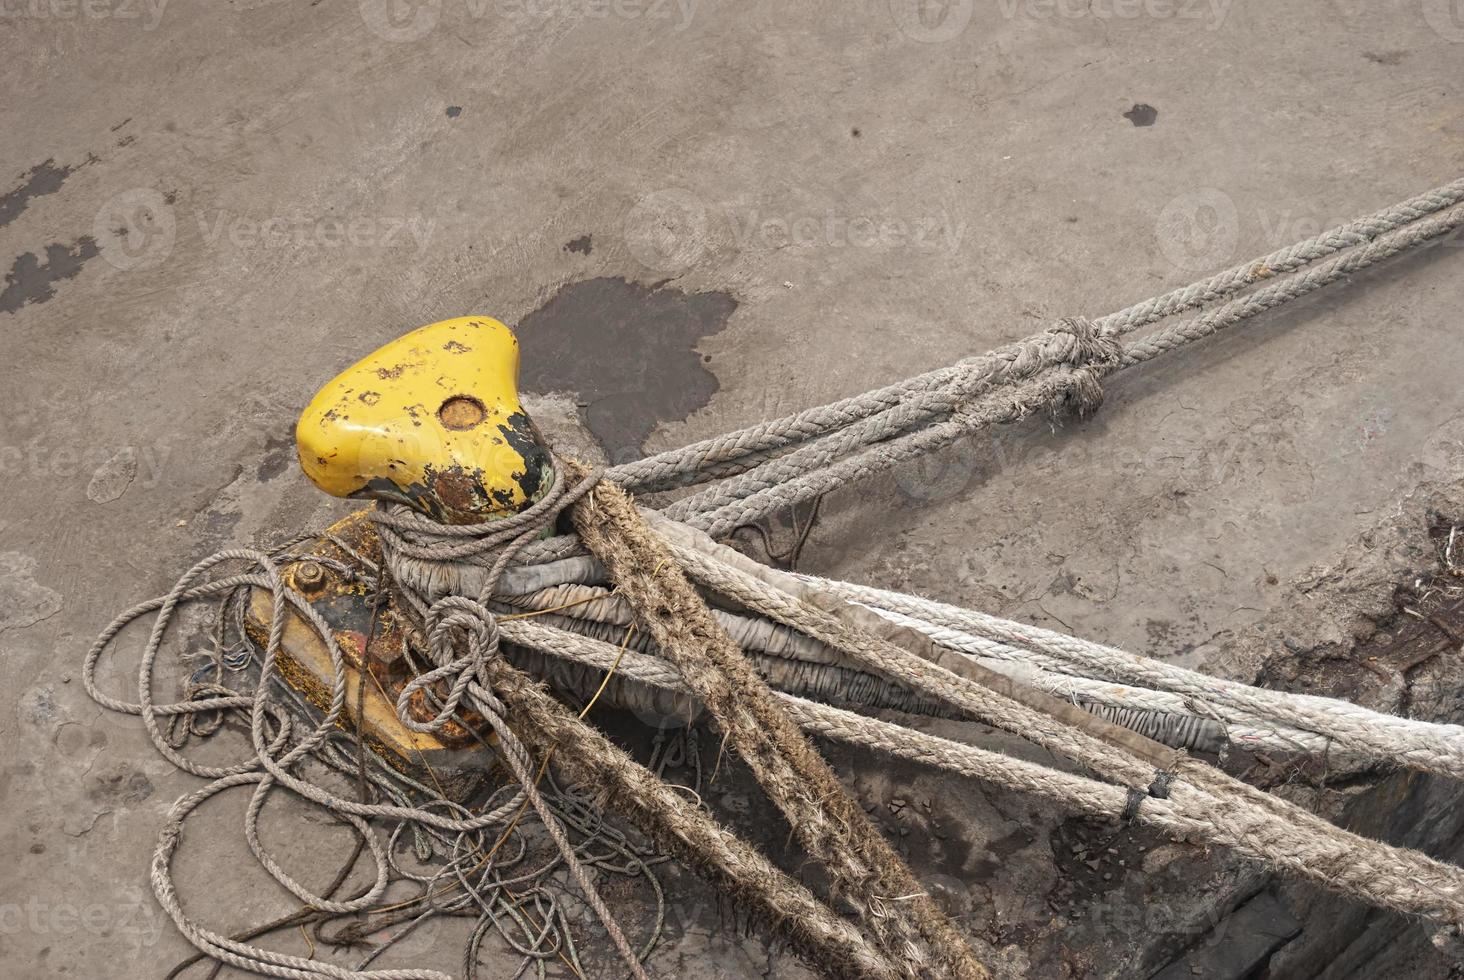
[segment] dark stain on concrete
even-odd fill
[[[1379,52],[1363,51],[1363,57],[1370,61],[1380,65],[1389,66],[1396,66],[1407,56],[1408,52],[1401,50]]]
[[[257,470],[256,477],[259,482],[269,482],[282,474],[295,459],[293,433],[280,436],[267,436],[262,460]]]
[[[94,802],[110,807],[131,807],[143,802],[153,794],[155,788],[143,772],[123,764],[119,764],[110,770],[90,775],[87,781],[86,794]]]
[[[1158,112],[1156,108],[1150,105],[1142,103],[1135,103],[1131,109],[1123,114],[1124,118],[1128,118],[1135,127],[1148,127],[1153,125],[1157,119]]]
[[[587,234],[567,242],[564,246],[565,251],[587,255],[591,254],[592,248],[592,237]]]
[[[720,385],[716,377],[704,368],[695,347],[701,340],[722,330],[739,303],[727,292],[690,293],[630,282],[619,278],[597,278],[563,286],[545,305],[523,318],[516,330],[522,350],[521,388],[530,392],[573,391],[586,406],[586,424],[613,463],[640,457],[644,441],[660,422],[683,419],[707,404]]]
[[[242,519],[242,513],[232,511],[210,509],[190,523],[190,530],[194,535],[193,552],[200,556],[219,550],[225,542],[232,539],[235,531]],[[220,507],[227,506],[219,503]]]
[[[458,118],[463,111],[461,106],[454,105],[446,107],[446,116],[449,118]]]
[[[22,175],[22,182],[12,190],[0,197],[0,228],[10,224],[24,212],[32,199],[57,192],[67,178],[76,168],[56,165],[54,159],[48,159]]]
[[[94,238],[83,236],[70,246],[57,243],[46,246],[46,260],[43,264],[35,253],[27,252],[16,258],[5,280],[5,288],[0,293],[0,312],[12,314],[28,303],[40,304],[51,299],[55,293],[53,285],[56,281],[73,278],[81,269],[85,262],[100,253]]]

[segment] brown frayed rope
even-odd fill
[[[828,869],[833,894],[854,906],[884,952],[910,977],[928,976],[933,969],[943,976],[977,979],[989,976],[960,935],[868,819],[749,664],[743,652],[716,621],[669,551],[655,538],[625,492],[603,481],[570,514],[586,547],[601,560],[663,653],[677,668],[693,693],[702,701],[784,815],[807,852]],[[583,480],[586,469],[567,463],[568,474]]]
[[[598,787],[603,805],[629,818],[661,847],[769,917],[773,925],[788,935],[803,958],[829,976],[891,980],[899,974],[851,924],[835,915],[808,890],[645,767],[640,765],[545,691],[542,686],[502,659],[491,661],[486,669],[494,688],[519,722],[524,737],[556,752],[554,757],[579,783]]]
[[[897,971],[853,927],[839,919],[806,890],[726,831],[538,688],[500,656],[498,620],[487,606],[500,576],[519,549],[568,506],[578,512],[589,495],[609,493],[609,486],[599,486],[600,472],[561,466],[550,493],[525,512],[507,519],[470,526],[443,526],[400,508],[377,513],[388,569],[402,556],[442,559],[478,556],[492,563],[475,599],[450,594],[430,603],[399,580],[395,585],[426,640],[426,652],[435,665],[404,687],[398,702],[399,719],[409,728],[426,731],[441,725],[465,703],[489,720],[529,801],[541,810],[518,733],[533,730],[549,752],[637,821],[653,837],[712,873],[732,892],[750,899],[786,928],[827,972],[840,976],[873,977],[914,976],[908,971]],[[564,859],[632,971],[639,975],[639,965],[614,920],[571,853]],[[416,690],[442,690],[438,717],[421,725],[409,715],[407,698]],[[628,591],[632,603],[644,617],[648,605]],[[693,603],[703,601],[686,585]],[[656,570],[676,568],[664,560]]]

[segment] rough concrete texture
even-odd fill
[[[105,715],[79,690],[78,664],[94,633],[119,609],[165,590],[188,563],[230,542],[278,541],[343,509],[306,485],[292,461],[291,422],[315,388],[341,367],[410,327],[473,311],[526,325],[539,421],[586,451],[618,459],[865,389],[1019,337],[1062,315],[1105,312],[1457,176],[1464,162],[1464,12],[1448,0],[969,2],[742,3],[472,0],[186,3],[181,0],[0,0],[0,274],[0,376],[9,399],[0,428],[0,651],[9,703],[0,714],[0,972],[14,976],[160,976],[189,950],[154,905],[145,871],[162,814],[195,783],[157,758],[131,720]],[[1271,683],[1307,685],[1307,651],[1338,643],[1402,581],[1432,563],[1415,487],[1458,501],[1464,250],[1454,241],[1113,382],[1097,419],[1055,431],[1034,423],[942,453],[925,470],[832,495],[803,555],[803,568],[925,593]],[[1175,975],[1225,975],[1222,952],[1288,942],[1263,876],[1217,852],[1084,821],[1043,804],[837,751],[839,767],[1001,970],[1038,977]],[[1269,963],[1274,977],[1445,977],[1419,926],[1287,885],[1272,897],[1303,928]],[[222,930],[251,925],[292,908],[250,861],[239,831],[240,798],[209,806],[179,858],[186,902]],[[672,936],[652,966],[662,975],[798,977],[801,967],[674,870]],[[1352,786],[1358,821],[1451,854],[1459,838],[1452,786],[1394,776],[1381,789]],[[283,807],[266,837],[323,885],[348,846],[342,833]],[[411,962],[456,970],[462,927],[426,928],[399,951]],[[1449,650],[1430,699],[1414,711],[1456,715],[1457,651]],[[722,809],[750,806],[732,771]],[[1356,694],[1386,705],[1393,693],[1368,682]]]

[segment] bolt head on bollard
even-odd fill
[[[327,572],[319,563],[312,561],[299,562],[294,568],[292,576],[292,584],[303,593],[312,594],[321,590],[327,581]]]

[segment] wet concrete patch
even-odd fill
[[[43,264],[35,253],[27,252],[16,258],[5,278],[5,288],[0,293],[0,312],[13,313],[28,303],[35,304],[46,302],[56,294],[52,283],[74,277],[86,262],[100,253],[94,238],[84,236],[70,246],[57,243],[46,246],[46,259]]]
[[[295,459],[293,431],[279,436],[270,436],[266,439],[263,458],[257,470],[256,477],[259,482],[271,481],[286,471]]]
[[[639,457],[644,442],[659,422],[682,419],[706,405],[719,388],[717,377],[707,370],[695,347],[704,338],[722,330],[739,303],[727,292],[692,293],[638,284],[618,278],[599,278],[566,285],[541,307],[523,318],[516,329],[522,351],[521,386],[527,392],[574,391],[585,408],[587,426],[613,463]]]
[[[22,175],[22,182],[12,190],[0,196],[0,228],[10,224],[24,212],[32,199],[57,192],[67,178],[76,168],[56,165],[54,159],[48,159]]]

